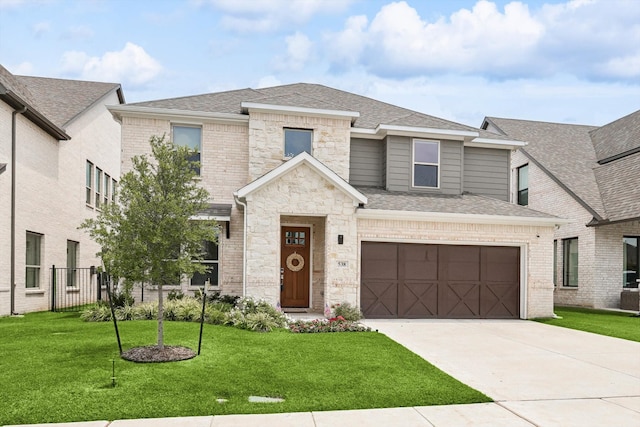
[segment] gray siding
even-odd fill
[[[440,146],[440,188],[432,190],[430,189],[412,188],[411,175],[413,166],[412,163],[412,143],[413,139],[409,137],[389,136],[387,139],[387,151],[386,149],[387,161],[386,169],[387,175],[387,189],[391,191],[397,191],[438,192],[446,194],[460,194],[462,190],[461,177],[462,179],[462,161],[463,151],[461,142],[449,141],[441,141]]]
[[[383,159],[384,155],[383,151],[384,143],[380,140],[356,139],[351,139],[350,154],[350,175],[349,180],[350,184],[358,186],[371,186],[382,187],[384,184],[384,166]]]
[[[387,161],[386,168],[387,190],[391,191],[409,191],[410,186],[411,150],[411,139],[407,137],[393,136],[388,136],[386,140],[387,149],[386,154]]]
[[[464,174],[463,189],[464,191],[497,198],[501,200],[509,201],[509,150],[480,148],[474,147],[464,147]]]

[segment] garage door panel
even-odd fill
[[[399,285],[399,301],[398,316],[404,318],[432,318],[438,316],[438,282],[433,282],[406,281]]]
[[[403,280],[421,280],[426,281],[438,279],[438,247],[434,245],[400,244],[398,253],[400,265],[399,266],[399,277]]]
[[[518,282],[520,277],[519,264],[520,252],[518,247],[484,247],[482,255],[482,264],[486,266],[483,272],[483,281],[492,282],[507,282],[511,283]]]
[[[449,282],[440,284],[441,290],[439,304],[439,317],[446,318],[475,318],[480,316],[480,291],[481,287],[479,283],[461,283]]]
[[[482,290],[481,307],[481,316],[485,318],[518,318],[520,297],[519,286],[515,283],[487,283]]]
[[[375,242],[362,245],[361,250],[362,270],[361,272],[363,280],[370,279],[380,280],[385,279],[393,280],[397,279],[398,249],[397,244],[389,243],[380,243]]]
[[[440,267],[441,271],[440,278],[445,280],[460,281],[479,281],[481,272],[480,267],[480,248],[471,246],[440,246]]]
[[[363,279],[361,289],[361,308],[366,316],[372,318],[396,318],[398,311],[398,285],[397,281],[380,281],[372,280],[364,281]]]

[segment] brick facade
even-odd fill
[[[516,168],[529,163],[529,208],[570,220],[570,223],[561,225],[555,229],[553,237],[557,242],[555,287],[554,298],[555,304],[602,308],[618,308],[622,288],[623,236],[640,236],[640,222],[636,221],[613,225],[590,227],[586,225],[593,219],[593,215],[541,169],[532,162],[519,150],[512,155],[512,171],[513,175],[512,200],[516,200],[517,189]],[[578,238],[578,287],[563,286],[563,239]]]
[[[120,174],[120,126],[115,122],[104,105],[119,103],[117,95],[113,93],[77,117],[65,130],[73,138],[68,141],[57,141],[22,115],[16,116],[17,160],[16,177],[16,238],[15,311],[19,313],[46,310],[50,307],[51,266],[66,267],[67,253],[67,240],[78,242],[77,268],[99,266],[99,260],[95,255],[100,249],[79,226],[84,219],[95,215],[94,208],[85,204],[85,181],[86,161],[89,160],[118,181]],[[0,102],[0,158],[9,165],[0,180],[0,251],[3,255],[0,259],[0,315],[10,314],[10,255],[11,109],[5,104]],[[27,289],[25,285],[26,231],[41,234],[40,288]],[[90,279],[95,283],[95,275]]]

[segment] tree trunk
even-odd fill
[[[164,350],[163,323],[163,287],[161,283],[157,285],[158,291],[158,316],[157,318],[158,322],[157,337],[158,341],[157,344],[160,350]]]

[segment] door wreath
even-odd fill
[[[294,252],[287,257],[286,262],[287,267],[290,271],[297,272],[301,270],[304,266],[304,259],[301,255],[296,252]],[[294,265],[294,261],[297,261],[297,264]]]

